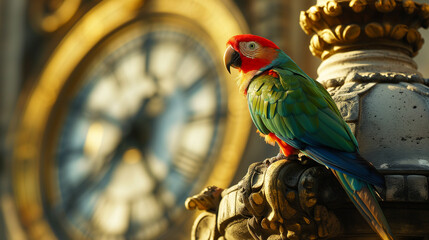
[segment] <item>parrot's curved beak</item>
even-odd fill
[[[240,54],[230,45],[229,44],[224,54],[224,63],[229,73],[230,73],[230,67],[238,68],[241,67],[241,61]]]

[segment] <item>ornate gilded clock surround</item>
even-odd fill
[[[207,40],[212,43],[213,54],[217,55],[217,59],[221,59],[225,42],[231,35],[241,33],[246,30],[244,21],[236,17],[231,11],[232,2],[208,1],[201,2],[192,0],[180,3],[173,7],[171,1],[156,1],[126,0],[124,1],[103,1],[97,4],[78,20],[57,45],[48,59],[43,70],[39,73],[36,81],[37,85],[26,92],[26,99],[22,99],[23,104],[22,111],[15,126],[12,168],[13,187],[18,209],[18,215],[26,230],[30,239],[56,239],[57,237],[46,218],[44,211],[43,198],[53,193],[44,192],[43,184],[53,184],[48,182],[41,183],[40,168],[42,159],[51,157],[49,147],[46,143],[46,138],[53,134],[44,135],[51,129],[50,123],[51,113],[59,96],[67,85],[74,70],[94,47],[107,36],[125,24],[137,18],[141,14],[149,13],[170,16],[179,16],[195,23],[206,32]],[[204,185],[211,185],[215,183],[220,186],[226,187],[233,177],[246,143],[243,139],[247,139],[249,133],[250,125],[247,110],[242,98],[236,94],[233,78],[229,77],[218,63],[219,73],[223,73],[222,78],[230,80],[224,82],[228,92],[228,111],[225,129],[225,134],[215,167]]]

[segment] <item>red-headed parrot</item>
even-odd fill
[[[247,34],[234,36],[228,40],[223,62],[230,73],[230,67],[237,68],[241,74],[238,80],[239,89],[247,98],[251,117],[258,130],[268,142],[276,142],[279,146],[281,151],[286,157],[300,151],[315,161],[330,168],[364,218],[379,235],[383,239],[393,239],[392,233],[383,213],[376,199],[373,185],[385,187],[384,177],[367,161],[359,154],[358,144],[348,125],[344,121],[336,105],[331,97],[321,84],[311,78],[299,68],[293,60],[275,44],[271,41],[259,36]]]

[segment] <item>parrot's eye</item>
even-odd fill
[[[240,50],[243,55],[249,58],[255,58],[260,51],[260,46],[257,42],[251,41],[247,42],[240,42]]]
[[[252,42],[249,42],[248,45],[248,47],[250,50],[254,50],[256,47],[256,43]]]

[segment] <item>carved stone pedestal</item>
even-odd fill
[[[208,211],[200,216],[194,224],[193,239],[306,239],[313,239],[333,237],[339,235],[342,230],[340,222],[334,213],[327,209],[347,204],[346,197],[337,181],[330,171],[302,156],[301,161],[295,160],[280,160],[271,164],[264,162],[252,163],[243,179],[236,185],[223,191],[222,196],[218,195],[219,189],[212,187],[205,190],[200,194],[188,199],[186,206],[190,209],[196,208]],[[219,199],[219,206],[213,206],[214,199]]]
[[[186,207],[191,210],[195,209],[204,210],[195,221],[192,231],[192,240],[263,240],[267,239],[272,240],[288,239],[292,240],[329,239],[347,239],[351,240],[366,239],[379,239],[354,207],[333,175],[328,169],[309,160],[304,157],[299,160],[280,160],[269,165],[265,162],[254,163],[249,168],[247,173],[239,183],[225,190],[215,187],[209,187],[186,201]],[[380,203],[394,233],[402,239],[426,240],[429,235],[429,205],[424,202],[415,202],[382,201]]]

